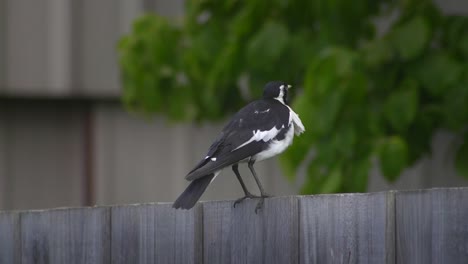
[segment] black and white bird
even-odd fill
[[[262,208],[264,198],[268,197],[261,184],[253,167],[256,162],[270,158],[283,152],[293,141],[294,134],[299,135],[305,131],[304,126],[298,116],[288,105],[288,89],[292,86],[280,81],[272,81],[265,85],[262,99],[252,102],[236,113],[211,146],[205,158],[198,163],[185,177],[191,183],[173,204],[174,208],[190,209],[194,206],[209,185],[224,168],[231,166],[246,196],[235,201],[234,206],[247,198],[260,198],[255,211]],[[238,171],[238,164],[246,161],[262,195],[256,196],[248,191]]]

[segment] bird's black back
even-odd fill
[[[258,141],[254,140],[242,147],[238,147],[249,141],[252,137],[255,131],[268,131],[275,127],[278,130],[273,139],[280,140],[284,139],[286,131],[289,127],[289,108],[278,101],[274,99],[262,99],[249,104],[237,112],[223,129],[218,137],[210,147],[206,158],[199,162],[185,178],[189,180],[194,180],[241,161],[254,155],[264,150],[267,146],[263,140]],[[216,158],[215,162],[211,158]]]

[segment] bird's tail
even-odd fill
[[[206,189],[213,179],[218,173],[213,173],[206,176],[193,180],[190,184],[185,190],[177,199],[173,204],[173,208],[180,209],[178,208],[185,209],[191,209],[196,203],[200,198]]]

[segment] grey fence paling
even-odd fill
[[[247,201],[234,208],[231,201],[205,202],[188,211],[172,209],[170,204],[149,204],[86,208],[70,208],[36,211],[0,212],[0,263],[253,263],[468,263],[468,188],[447,188],[441,189],[354,194],[279,197],[267,199],[263,211],[258,214],[253,213],[257,201]]]

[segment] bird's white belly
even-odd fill
[[[253,156],[254,161],[259,161],[267,159],[277,155],[281,153],[288,147],[292,144],[293,140],[294,132],[294,126],[291,125],[289,129],[286,133],[284,139],[280,141],[276,140],[272,140],[268,148],[265,150]]]

